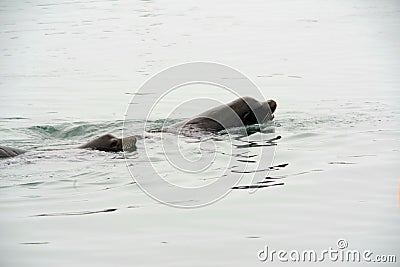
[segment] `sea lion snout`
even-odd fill
[[[119,138],[112,138],[110,141],[110,150],[117,152],[122,151],[128,152],[136,150],[136,144],[137,140],[136,136],[127,136],[129,137]]]
[[[270,99],[272,100],[268,100],[267,102],[270,108],[272,114],[273,113],[274,113],[277,107],[277,104],[274,100]]]
[[[124,137],[122,140],[122,149],[123,151],[128,152],[136,150],[136,144],[137,140],[136,136],[131,136],[127,137]]]
[[[261,115],[266,117],[263,117],[262,122],[269,121],[274,119],[274,113],[277,107],[277,103],[273,100],[267,100],[269,101],[262,102],[262,107],[264,113]]]

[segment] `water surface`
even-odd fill
[[[237,3],[229,1],[64,1],[3,1],[0,5],[0,144],[33,151],[19,157],[0,161],[0,230],[1,266],[105,265],[172,266],[249,266],[265,264],[257,260],[257,252],[267,245],[274,249],[323,249],[336,246],[337,239],[345,237],[351,249],[370,250],[377,254],[396,254],[399,261],[400,234],[398,189],[399,183],[399,44],[400,7],[396,1],[339,1],[323,2],[311,1],[260,1]],[[133,93],[152,75],[171,65],[194,60],[215,61],[235,67],[250,77],[266,97],[278,101],[275,123],[252,137],[277,138],[273,165],[259,158],[235,159],[260,162],[260,169],[278,165],[284,166],[258,173],[254,181],[243,181],[226,197],[210,206],[198,209],[177,209],[160,204],[147,196],[135,185],[128,171],[123,153],[110,153],[75,149],[76,146],[104,133],[120,136],[125,112]],[[189,181],[181,177],[170,177],[176,182],[197,185],[211,181],[199,176]],[[278,185],[249,191],[246,186],[269,180]],[[139,140],[138,150],[127,155],[140,165],[143,140]],[[231,148],[222,141],[220,151]],[[188,141],[185,148],[189,150],[196,145]],[[132,131],[142,132],[133,125]],[[176,120],[188,117],[183,114]]]

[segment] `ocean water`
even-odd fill
[[[0,161],[0,266],[249,266],[279,264],[279,260],[261,262],[257,256],[267,245],[270,250],[322,250],[336,247],[339,239],[345,239],[350,250],[370,250],[375,255],[397,255],[397,262],[383,265],[398,266],[400,259],[400,186],[399,167],[400,131],[399,124],[400,52],[399,48],[400,6],[397,1],[239,1],[39,1],[0,1],[0,139],[2,145],[30,150],[27,154]],[[74,147],[105,133],[121,136],[127,109],[134,112],[140,105],[128,104],[142,84],[155,74],[173,65],[193,61],[207,61],[225,64],[239,70],[255,83],[266,98],[276,100],[278,104],[274,122],[233,131],[234,138],[251,131],[252,144],[262,144],[259,138],[273,139],[271,146],[245,148],[255,156],[266,150],[266,158],[233,156],[234,160],[256,161],[258,171],[238,183],[239,189],[226,189],[229,194],[212,204],[199,208],[177,208],[159,203],[144,193],[134,181],[129,171],[143,179],[148,176],[150,186],[157,188],[157,183],[145,167],[144,143],[153,150],[152,158],[168,181],[185,186],[202,186],[218,179],[233,148],[242,151],[223,135],[213,136],[210,141],[218,140],[215,150],[205,142],[204,152],[217,151],[221,155],[210,174],[177,175],[159,150],[160,133],[153,133],[138,141],[137,150],[128,154],[81,150]],[[167,150],[172,155],[184,154],[195,161],[199,144],[190,137],[179,140],[180,150]],[[205,105],[188,105],[167,123],[179,121],[208,109]],[[196,91],[207,91],[208,98],[232,99],[200,84]],[[167,110],[161,106],[151,124],[156,129]],[[143,119],[130,124],[129,132],[141,135]],[[175,201],[182,204],[196,202],[196,196],[185,197],[177,196]],[[326,261],[313,264],[349,266],[354,263]],[[178,98],[170,97],[166,106],[180,105]],[[176,144],[175,135],[166,134],[167,144]],[[274,185],[254,189],[245,187],[254,184]],[[237,173],[229,171],[226,177],[233,178]],[[309,266],[308,262],[295,262],[300,266]]]

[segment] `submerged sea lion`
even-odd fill
[[[110,134],[106,134],[95,139],[85,144],[78,147],[78,148],[99,150],[101,151],[112,152],[129,151],[135,149],[136,142],[137,140],[136,136],[131,136],[122,138],[118,138]],[[27,150],[18,149],[4,146],[0,146],[0,158],[5,158],[12,157],[28,152]]]
[[[20,149],[19,149],[3,146],[0,146],[0,158],[2,158],[13,157],[24,153],[28,151]]]
[[[221,105],[198,115],[184,122],[176,123],[162,129],[165,132],[177,132],[185,134],[193,132],[218,132],[222,130],[237,127],[246,126],[254,124],[260,124],[266,121],[274,119],[274,113],[277,107],[276,101],[272,100],[261,102],[251,97],[241,97],[227,104]]]
[[[85,144],[78,147],[79,148],[85,148],[108,152],[114,152],[127,151],[132,150],[135,146],[137,139],[135,136],[126,137],[122,139],[123,138],[118,138],[110,134],[106,134],[106,135],[101,136]]]

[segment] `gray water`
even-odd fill
[[[267,245],[272,249],[298,250],[309,249],[321,250],[336,246],[338,238],[346,238],[350,249],[369,250],[382,255],[397,255],[397,263],[384,263],[395,267],[400,259],[399,188],[399,122],[400,52],[399,48],[400,5],[395,1],[241,1],[220,1],[1,1],[0,6],[0,144],[32,151],[21,156],[0,161],[0,266],[227,266],[247,266],[272,264],[258,261],[257,253]],[[128,171],[123,153],[111,153],[74,149],[80,144],[105,133],[121,136],[124,115],[133,94],[151,76],[172,65],[197,60],[223,63],[240,70],[255,82],[265,96],[278,102],[274,123],[259,134],[269,138],[281,136],[274,147],[275,155],[272,165],[286,165],[269,172],[268,176],[276,179],[277,186],[260,188],[254,192],[244,189],[233,190],[218,202],[199,209],[182,209],[166,206],[151,199],[138,188]],[[139,166],[143,155],[143,139],[138,141],[138,150],[126,155]],[[187,118],[189,114],[203,111],[200,106],[175,120]],[[261,163],[259,168],[271,166],[270,162]],[[186,182],[184,177],[174,177],[179,182]],[[131,130],[141,133],[139,124]],[[204,181],[200,174],[195,183]],[[346,267],[351,263],[336,262]],[[265,173],[255,178],[264,179]]]

